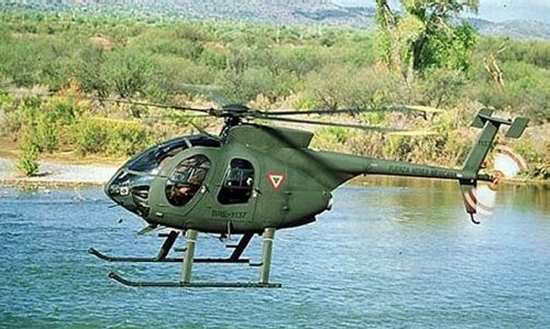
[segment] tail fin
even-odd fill
[[[492,181],[492,177],[487,175],[480,176],[478,173],[488,153],[493,146],[493,142],[501,125],[505,125],[510,126],[505,137],[515,138],[519,138],[523,133],[529,121],[527,118],[519,117],[514,120],[509,120],[493,117],[493,110],[489,109],[481,109],[475,118],[471,126],[483,129],[476,143],[469,153],[463,167],[463,178],[460,179],[460,184],[466,208],[467,213],[469,213],[474,223],[479,224],[475,220],[473,216],[476,212],[477,205],[478,203],[474,194],[473,190],[477,185],[478,180]]]

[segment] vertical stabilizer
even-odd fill
[[[477,185],[477,181],[479,178],[479,172],[486,157],[492,147],[495,138],[501,125],[505,125],[510,126],[505,137],[518,138],[522,135],[526,128],[528,123],[528,119],[521,117],[516,118],[514,121],[493,117],[493,111],[489,109],[482,109],[476,116],[471,127],[482,128],[482,132],[467,157],[463,167],[463,178],[459,181],[464,199],[466,210],[472,217],[472,221],[477,224],[472,215],[483,211],[483,205],[478,201],[478,197],[474,191]]]

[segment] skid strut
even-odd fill
[[[263,233],[262,252],[262,258],[260,274],[260,278],[258,282],[192,282],[192,271],[193,263],[198,263],[194,256],[198,235],[198,231],[192,229],[186,230],[186,247],[184,256],[182,262],[182,269],[180,281],[176,282],[158,282],[136,281],[128,280],[115,272],[111,272],[107,275],[115,281],[124,285],[134,287],[192,287],[231,288],[277,288],[282,286],[278,283],[270,283],[269,280],[273,242],[275,232],[275,228],[266,228]],[[243,236],[230,257],[224,260],[232,261],[239,260],[242,253],[252,238],[252,233],[243,235]],[[92,253],[103,259],[104,255],[94,250],[94,251],[100,254]],[[163,259],[158,261],[167,261],[168,258],[156,257]]]
[[[182,262],[184,258],[178,257],[166,257],[172,248],[179,234],[177,231],[171,231],[166,237],[165,241],[161,247],[157,256],[155,257],[116,257],[105,254],[99,251],[94,248],[90,248],[87,252],[103,260],[111,262],[138,262],[142,263],[157,262]],[[234,248],[234,250],[230,256],[226,258],[194,258],[193,263],[241,263],[246,264],[250,263],[250,259],[246,258],[240,258],[240,257],[250,242],[253,236],[253,233],[245,233],[242,237],[238,244],[230,247]]]

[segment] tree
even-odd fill
[[[123,98],[131,97],[138,93],[146,94],[146,90],[149,84],[152,80],[152,74],[154,71],[153,64],[150,58],[147,54],[124,48],[110,53],[106,56],[106,60],[103,67],[103,77],[108,83],[114,93]]]
[[[458,23],[458,15],[466,10],[477,11],[479,4],[479,0],[400,0],[401,12],[397,12],[390,7],[387,0],[377,0],[377,21],[379,28],[379,46],[382,58],[391,69],[402,73],[408,80],[412,80],[416,71],[423,71],[429,68],[438,68],[443,67],[460,70],[468,70],[469,58],[475,44],[476,36],[474,29],[468,24],[464,22]]]

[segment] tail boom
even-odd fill
[[[321,177],[328,188],[333,189],[353,177],[364,174],[414,177],[457,180],[461,188],[467,212],[471,215],[473,223],[477,223],[473,217],[479,204],[471,192],[477,185],[478,181],[493,182],[498,176],[479,172],[482,167],[487,155],[492,148],[494,141],[499,129],[503,125],[510,126],[505,137],[518,138],[523,134],[528,122],[527,118],[517,118],[513,121],[492,117],[493,110],[483,109],[477,115],[472,124],[473,127],[482,128],[481,134],[466,158],[463,168],[457,169],[415,164],[411,163],[356,156],[338,153],[308,150],[304,153],[309,160],[313,160],[328,176]]]

